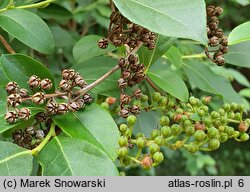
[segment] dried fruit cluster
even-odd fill
[[[207,7],[207,34],[209,41],[209,46],[212,47],[218,47],[218,50],[212,50],[208,51],[206,47],[206,53],[209,58],[215,63],[219,66],[223,66],[225,63],[224,54],[228,53],[228,39],[224,34],[223,30],[218,27],[219,25],[219,21],[218,16],[220,16],[222,14],[223,10],[220,6],[216,7],[212,5],[211,5]],[[213,53],[212,57],[209,52],[213,52]]]

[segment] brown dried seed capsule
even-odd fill
[[[45,108],[48,114],[51,115],[56,114],[58,106],[56,102],[53,100],[49,100],[46,105]]]
[[[222,29],[217,29],[214,34],[216,37],[221,38],[223,37],[224,33]]]
[[[80,98],[76,100],[76,101],[81,109],[83,107],[85,106],[85,102],[84,99]]]
[[[17,93],[17,92],[19,88],[18,84],[15,82],[9,82],[9,84],[8,82],[5,88],[5,89],[8,94],[12,94]]]
[[[147,44],[148,49],[151,50],[155,49],[156,45],[155,44],[155,40],[150,40]]]
[[[132,65],[131,64],[129,68],[132,72],[136,73],[134,72],[138,71],[139,65],[137,64],[133,64]]]
[[[38,105],[42,105],[45,101],[46,100],[45,95],[43,92],[39,92],[35,93],[32,97],[32,102]]]
[[[60,115],[66,114],[68,111],[68,107],[67,103],[62,103],[58,104],[57,114]]]
[[[26,133],[30,135],[34,135],[35,131],[34,132],[34,127],[32,126],[28,127],[25,129],[25,131]]]
[[[102,39],[98,41],[98,44],[99,48],[104,49],[106,49],[107,48],[109,43],[108,44],[108,39],[104,38],[102,38]]]
[[[126,108],[124,108],[119,111],[119,115],[124,118],[127,118],[129,115],[129,110]]]
[[[121,77],[124,79],[129,79],[131,77],[131,73],[130,70],[123,70],[121,74]]]
[[[71,82],[67,81],[69,80],[62,79],[59,84],[59,87],[64,91],[69,91],[72,87]]]
[[[122,40],[118,38],[116,39],[115,39],[111,42],[116,46],[120,46],[122,44]]]
[[[224,36],[221,40],[220,44],[221,42],[221,45],[226,46],[228,46],[228,37]]]
[[[125,94],[121,94],[120,99],[121,104],[129,104],[131,100],[131,97],[130,96]]]
[[[83,87],[87,84],[86,83],[83,77],[79,75],[78,74],[74,80],[74,83],[78,86],[82,88]]]
[[[136,64],[138,61],[138,57],[134,54],[130,54],[128,58],[128,60],[130,63],[131,64]]]
[[[147,42],[150,40],[150,34],[148,33],[144,34],[142,34],[140,39],[142,40],[140,41]]]
[[[29,91],[27,89],[21,88],[19,92],[19,95],[23,98],[25,98],[29,96]]]
[[[92,102],[93,99],[92,96],[88,93],[84,94],[83,97],[84,103],[88,104],[88,103]]]
[[[124,58],[120,58],[118,61],[118,65],[121,66],[119,67],[123,69],[124,68],[127,66],[127,63],[125,59]]]
[[[22,142],[23,138],[23,134],[22,130],[14,130],[16,131],[12,132],[12,138],[13,138],[15,143],[18,142]]]
[[[216,56],[216,61],[215,61],[218,66],[223,66],[225,63],[225,58],[222,56],[218,56],[217,58]]]
[[[134,78],[132,78],[132,79],[128,81],[128,86],[131,87],[135,86],[136,84],[136,82]]]
[[[35,119],[39,122],[43,122],[47,120],[48,117],[46,113],[42,112],[39,113],[38,112],[35,116]]]
[[[70,102],[68,106],[69,110],[72,112],[78,111],[80,109],[80,105],[76,102]]]
[[[122,19],[122,15],[117,11],[113,11],[110,16],[110,18],[111,22],[115,23],[120,20]]]
[[[17,118],[17,116],[15,112],[11,111],[10,111],[5,114],[5,118],[6,122],[11,124],[15,122]]]
[[[42,82],[39,84],[41,84],[41,88],[45,90],[47,90],[51,89],[53,85],[51,80],[47,78],[40,81]]]
[[[29,78],[28,83],[31,89],[38,88],[40,85],[41,80],[38,76],[34,75],[33,75]]]
[[[141,90],[140,89],[136,89],[133,93],[133,96],[137,99],[141,98],[142,94]]]
[[[209,45],[212,47],[218,46],[220,42],[219,38],[215,36],[214,36],[210,38],[209,41]]]
[[[62,75],[63,79],[70,80],[74,78],[75,74],[75,70],[71,69],[65,69],[62,71]]]
[[[7,105],[10,106],[15,107],[19,106],[20,103],[21,105],[22,99],[21,101],[21,96],[18,94],[12,94],[8,96],[7,99]]]
[[[18,118],[24,120],[28,120],[30,118],[31,112],[29,108],[23,107],[25,108],[21,108],[18,112]]]
[[[140,110],[140,107],[136,105],[134,105],[130,108],[130,112],[135,115],[139,114]]]
[[[203,132],[206,128],[206,125],[204,123],[200,122],[196,122],[195,125],[195,130],[203,130]]]
[[[224,54],[228,53],[229,49],[228,50],[228,46],[222,46],[221,44],[220,49],[220,51]]]
[[[216,23],[214,22],[210,23],[208,25],[211,31],[216,31],[214,30],[218,29],[218,27]]]
[[[214,16],[209,19],[209,23],[217,23],[215,24],[219,25],[219,19],[215,16]]]
[[[118,87],[121,88],[125,88],[127,85],[127,81],[126,83],[125,79],[121,78],[119,79],[118,80]]]
[[[219,16],[223,13],[223,11],[222,7],[218,6],[219,7],[215,7],[214,14],[214,15]]]
[[[43,130],[39,129],[35,131],[35,138],[38,139],[43,139],[45,135]]]
[[[215,8],[213,5],[209,5],[206,9],[207,13],[207,16],[211,17],[214,16],[214,12]]]
[[[155,33],[153,32],[151,32],[149,38],[151,40],[156,40],[156,36],[157,37]]]

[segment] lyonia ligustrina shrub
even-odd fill
[[[0,16],[1,63],[0,72],[0,141],[0,175],[123,175],[138,167],[145,172],[160,167],[162,162],[168,161],[168,151],[174,151],[184,153],[205,155],[211,159],[209,152],[217,150],[226,143],[231,141],[242,142],[248,141],[250,120],[247,116],[249,105],[246,91],[241,95],[234,90],[225,74],[230,72],[235,75],[234,79],[244,86],[250,87],[248,80],[234,68],[227,67],[227,63],[239,67],[250,67],[243,56],[240,61],[234,56],[236,49],[242,50],[241,46],[248,46],[250,37],[245,31],[250,31],[249,25],[242,24],[229,33],[220,20],[223,15],[223,6],[199,0],[186,3],[180,0],[149,3],[151,2],[130,1],[125,5],[120,1],[97,1],[93,3],[82,1],[60,1],[52,0],[24,2],[6,0],[1,3]],[[192,23],[187,23],[187,17]]]

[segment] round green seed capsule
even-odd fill
[[[127,117],[127,121],[129,126],[133,126],[136,122],[137,119],[136,116],[132,115],[130,115]]]
[[[164,156],[162,152],[157,152],[155,153],[154,153],[153,157],[154,163],[158,164],[162,162],[164,160]]]
[[[157,102],[160,100],[161,96],[162,95],[158,92],[154,92],[152,98],[153,96],[153,100]]]
[[[177,114],[183,114],[183,109],[179,108],[177,108],[176,111]]]
[[[238,110],[241,112],[245,110],[245,106],[242,104],[238,104]]]
[[[125,124],[121,124],[119,127],[120,131],[122,132],[126,132],[128,128],[129,127]]]
[[[144,133],[140,132],[136,134],[136,138],[138,139],[140,137],[144,138],[145,137]]]
[[[224,133],[225,132],[230,138],[233,136],[234,132],[235,131],[233,127],[226,126],[225,129]]]
[[[195,133],[195,129],[194,126],[189,126],[185,128],[185,132],[187,136],[190,136],[194,134]]]
[[[190,120],[185,120],[184,123],[184,127],[187,127],[193,124],[192,123]]]
[[[208,142],[208,147],[213,150],[214,150],[218,149],[220,145],[220,141],[217,139],[213,139]]]
[[[160,146],[164,143],[164,140],[162,136],[158,136],[154,139],[154,143]]]
[[[211,114],[211,118],[216,119],[220,117],[220,114],[218,112],[214,111],[212,111]]]
[[[180,125],[178,124],[173,124],[171,127],[171,129],[172,135],[177,136],[181,134],[182,133],[182,129]]]
[[[170,137],[171,135],[171,128],[168,126],[163,126],[161,129],[161,133],[163,137]]]
[[[153,131],[152,129],[151,136],[152,140],[153,139],[158,136],[160,135],[160,134],[159,130],[155,129]]]
[[[221,108],[218,110],[218,111],[221,116],[224,116],[225,114],[225,110]]]
[[[213,128],[209,128],[207,133],[208,137],[212,139],[217,137],[219,134],[219,132],[216,128],[212,127]]]
[[[186,148],[187,150],[192,153],[195,153],[199,151],[199,146],[196,144],[192,142],[190,143],[186,146]]]
[[[168,101],[166,97],[162,96],[161,96],[158,102],[158,105],[161,106],[166,106]]]
[[[128,141],[127,137],[121,136],[118,141],[118,143],[121,147],[126,146],[127,146],[128,142]]]
[[[209,111],[209,107],[205,105],[201,107],[202,110],[206,112],[207,112]]]
[[[241,142],[242,141],[246,141],[249,140],[249,134],[245,133],[243,133],[240,137]]]
[[[201,109],[200,108],[197,112],[198,116],[201,117],[205,116],[205,111]]]
[[[107,110],[109,110],[109,104],[107,102],[103,102],[102,104],[101,102],[101,107],[102,107]]]
[[[182,115],[181,120],[182,122],[186,122],[184,121],[188,120],[188,116],[186,115]]]
[[[132,130],[131,129],[127,129],[125,133],[123,134],[127,137],[131,137],[132,135]]]
[[[226,142],[228,139],[229,138],[227,134],[226,133],[222,133],[221,132],[220,137],[219,139],[221,143]]]
[[[117,153],[118,157],[123,158],[126,156],[127,156],[128,152],[128,149],[125,147],[121,147],[121,148],[117,150]]]
[[[231,108],[230,104],[226,103],[223,105],[223,109],[228,112],[228,110],[229,112]]]
[[[235,117],[235,113],[233,112],[229,112],[227,117],[230,119],[234,119]]]
[[[199,130],[195,131],[194,135],[194,139],[199,142],[201,142],[205,140],[206,136],[205,132],[202,130]]]
[[[166,116],[161,116],[159,121],[161,126],[168,126],[170,121],[168,117]]]
[[[192,106],[196,106],[198,104],[198,100],[194,97],[192,95],[189,99],[189,101]]]
[[[137,137],[136,143],[137,147],[141,149],[145,147],[146,143],[144,138],[143,137],[139,137],[138,139]]]
[[[160,150],[160,146],[154,143],[151,143],[149,147],[150,154],[152,155],[158,151]]]
[[[242,114],[238,112],[236,113],[235,114],[235,120],[236,120],[240,121],[242,117],[241,115]]]
[[[149,98],[148,97],[147,95],[142,95],[140,99],[142,103],[143,102],[147,102]]]
[[[211,118],[203,118],[203,121],[204,123],[207,127],[211,125],[212,121],[211,122]]]
[[[236,103],[231,103],[231,110],[236,110],[238,108],[238,104]]]

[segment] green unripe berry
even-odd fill
[[[222,124],[226,124],[228,120],[227,117],[224,116],[220,118],[221,125]]]
[[[212,111],[211,114],[211,118],[216,119],[220,117],[220,114],[218,112],[214,111]]]
[[[213,125],[217,128],[222,125],[223,125],[221,121],[219,119],[215,121],[214,120]]]
[[[214,150],[218,149],[220,145],[220,141],[217,139],[213,139],[208,142],[208,147],[213,150]]]
[[[205,111],[200,109],[197,111],[198,116],[201,117],[205,116]]]
[[[124,172],[119,172],[119,176],[126,176],[126,173]]]
[[[162,136],[158,136],[154,139],[154,143],[160,146],[164,143],[164,140]]]
[[[225,131],[225,127],[223,126],[219,126],[218,129],[219,132],[224,132]]]
[[[221,133],[220,135],[220,139],[219,139],[221,143],[226,142],[228,139],[228,135],[225,133]]]
[[[160,150],[160,146],[154,143],[151,143],[149,147],[150,154],[152,155],[158,151]]]
[[[168,101],[166,97],[162,96],[161,96],[158,102],[158,105],[161,106],[166,106]]]
[[[212,122],[210,118],[203,118],[203,121],[204,123],[207,127],[211,125]]]
[[[156,152],[156,154],[155,152],[153,156],[154,162],[154,163],[158,164],[162,162],[164,160],[164,156],[162,152]]]
[[[241,142],[242,141],[246,141],[249,140],[249,134],[245,133],[243,133],[240,137]]]
[[[136,122],[137,119],[136,116],[132,115],[130,115],[127,117],[127,121],[129,126],[133,126]]]
[[[192,123],[190,120],[185,120],[184,122],[184,126],[187,127],[193,124]]]
[[[238,110],[241,112],[244,111],[245,107],[243,104],[239,104],[238,106]]]
[[[245,121],[249,126],[250,124],[250,118],[245,119]]]
[[[192,142],[193,143],[189,143],[186,147],[187,150],[192,153],[197,153],[195,152],[199,151],[199,146],[196,144]]]
[[[177,114],[183,114],[183,109],[179,108],[177,108],[176,111]]]
[[[218,110],[218,111],[220,115],[220,116],[224,116],[225,114],[225,110],[221,108]]]
[[[166,116],[161,116],[159,121],[161,126],[168,126],[170,121],[168,117]]]
[[[238,131],[234,131],[233,138],[235,138],[239,136],[240,134],[240,132]]]
[[[154,129],[153,131],[152,129],[151,136],[152,140],[153,139],[158,136],[160,135],[160,134],[159,130]]]
[[[125,133],[123,134],[127,137],[131,137],[132,135],[132,129],[127,129]]]
[[[128,141],[127,137],[122,136],[118,139],[118,143],[121,147],[126,146],[127,146],[128,142]]]
[[[206,136],[205,132],[202,130],[199,130],[195,131],[194,135],[194,139],[198,142],[201,142],[205,140]]]
[[[140,137],[144,138],[145,137],[144,133],[140,132],[136,134],[136,138],[138,139]]]
[[[185,132],[187,136],[190,136],[194,134],[195,133],[195,129],[194,126],[189,126],[185,128]]]
[[[160,100],[161,96],[162,95],[158,92],[154,92],[152,98],[153,96],[153,100],[157,102]]]
[[[208,137],[212,139],[217,137],[219,134],[219,132],[216,128],[212,127],[213,128],[209,128],[207,133]]]
[[[174,119],[175,115],[176,114],[170,111],[167,113],[167,114],[170,119]]]
[[[196,106],[198,104],[198,100],[194,97],[192,95],[189,99],[189,101],[192,106]]]
[[[240,121],[242,117],[241,118],[241,113],[237,112],[236,114],[235,112],[235,118],[234,116],[235,120],[236,120]]]
[[[209,111],[209,107],[205,105],[201,107],[202,110],[206,112],[207,112]]]
[[[189,119],[187,115],[182,115],[181,120],[183,122],[184,122]]]
[[[228,110],[229,112],[231,108],[230,104],[226,103],[223,105],[223,109],[228,112]]]
[[[120,131],[122,132],[126,132],[128,128],[129,127],[125,124],[121,124],[119,127]]]
[[[178,124],[173,124],[171,127],[171,129],[172,135],[177,136],[181,134],[182,133],[182,129],[180,125]]]
[[[107,110],[109,109],[109,104],[107,102],[103,102],[102,104],[101,102],[101,107],[102,107]]]
[[[163,137],[170,137],[171,135],[171,128],[168,126],[163,126],[161,129],[161,133]]]
[[[117,153],[118,157],[123,158],[126,156],[127,156],[128,152],[128,149],[125,147],[121,147],[121,148],[117,150]]]
[[[227,135],[231,138],[233,136],[234,132],[235,131],[233,127],[226,126],[225,129],[225,131],[223,132],[227,133]]]
[[[235,113],[231,111],[231,112],[228,113],[228,118],[230,119],[234,119],[235,117]]]
[[[169,101],[168,102],[168,106],[171,108],[175,106],[175,101],[171,100]]]
[[[238,108],[238,104],[236,103],[231,103],[231,110],[236,110]]]
[[[137,137],[136,143],[137,147],[141,149],[145,147],[146,143],[144,138],[140,137],[138,139]]]
[[[140,99],[142,102],[147,102],[149,98],[148,97],[148,96],[143,94]]]

